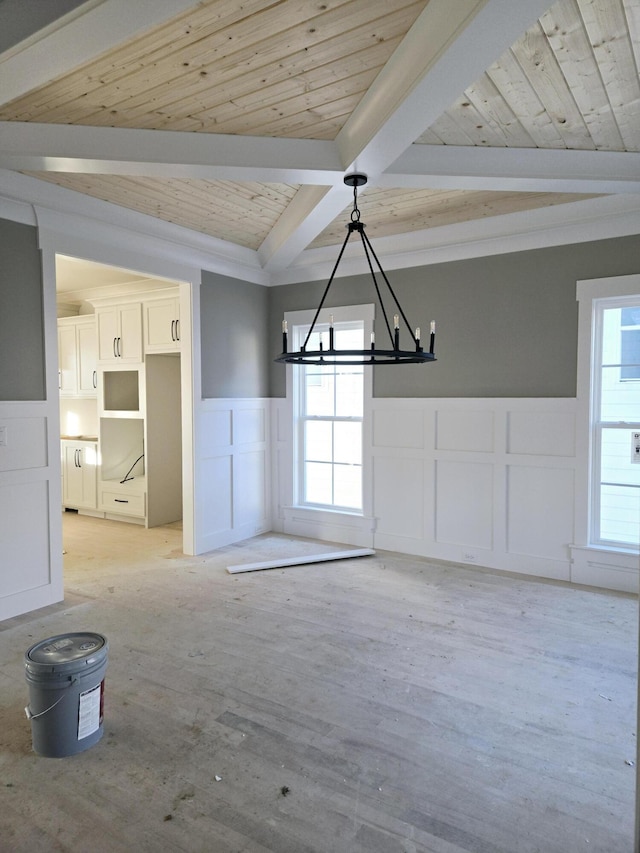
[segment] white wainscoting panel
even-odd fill
[[[272,400],[274,444],[272,480],[273,529],[421,556],[548,578],[633,591],[638,585],[638,557],[605,555],[574,548],[576,532],[576,491],[584,479],[576,469],[576,400],[572,398],[410,399],[372,398],[370,441],[364,448],[365,462],[371,469],[373,519],[362,518],[360,539],[353,519],[331,519],[331,512],[312,524],[298,508],[290,506],[293,494],[293,460],[290,410],[286,400]],[[371,520],[374,535],[366,540],[365,531]]]
[[[198,506],[199,521],[209,536],[217,534],[223,534],[233,527],[232,487],[233,479],[233,457],[229,454],[204,458],[200,464],[200,476],[206,487],[206,497]]]
[[[437,411],[437,431],[436,448],[439,450],[493,452],[495,442],[494,411],[468,411],[462,419],[458,409],[450,410],[445,408]]]
[[[0,444],[0,471],[11,471],[35,468],[42,468],[47,466],[47,421],[45,417],[1,417],[0,423],[4,444]]]
[[[50,580],[49,551],[48,536],[45,531],[34,530],[34,520],[47,518],[49,509],[48,485],[46,480],[38,480],[33,482],[17,482],[12,484],[0,485],[0,541],[2,545],[3,562],[1,596],[7,598],[49,585]]]
[[[511,411],[508,418],[508,452],[514,454],[574,457],[576,448],[576,420],[574,412],[547,411],[543,412],[519,411]]]
[[[394,411],[378,410],[374,408],[372,415],[373,429],[373,442],[376,447],[419,449],[423,449],[425,440],[424,419],[425,413],[420,409],[403,409],[401,417]]]
[[[569,548],[574,540],[573,507],[574,497],[574,471],[566,468],[531,467],[511,464],[508,469],[508,553],[547,558],[566,563],[570,558]]]
[[[493,469],[491,464],[474,462],[439,459],[436,464],[436,541],[468,548],[492,549],[493,541]]]
[[[233,436],[234,444],[239,446],[249,444],[264,443],[266,439],[266,427],[265,408],[263,406],[259,408],[242,408],[236,409],[233,413]]]
[[[4,427],[3,438],[7,444],[0,446],[0,621],[61,601],[63,597],[61,509],[62,500],[59,444],[57,426],[59,418],[57,405],[51,401],[0,403],[0,427]],[[52,370],[52,379],[57,374]]]
[[[373,478],[374,488],[374,513],[377,521],[376,532],[414,540],[423,538],[425,521],[424,509],[425,497],[425,476],[423,464],[415,464],[414,460],[380,455],[373,459],[374,474]],[[390,483],[395,483],[396,487],[391,490],[384,487]],[[400,490],[403,497],[398,500]]]
[[[244,452],[235,453],[233,469],[234,527],[245,527],[252,524],[257,519],[261,521],[261,527],[264,518],[265,508],[268,504],[267,483],[268,483],[267,454],[265,448]]]
[[[199,553],[215,549],[269,530],[271,526],[271,493],[270,478],[271,468],[269,440],[271,416],[269,399],[206,399],[197,407],[196,424],[197,464],[195,473],[199,497],[197,511],[197,536]]]
[[[374,480],[373,503],[376,529],[373,547],[545,577],[569,580],[573,528],[575,465],[575,399],[385,399],[375,398],[372,403],[374,424],[384,424],[384,431],[374,429],[371,451]],[[413,507],[423,507],[424,517],[420,527]],[[418,440],[415,424],[423,424],[422,441]],[[401,424],[394,445],[394,424]],[[403,478],[396,476],[401,459]],[[411,415],[411,428],[406,427],[408,411]]]
[[[205,454],[212,452],[214,448],[230,448],[232,444],[232,412],[231,408],[228,407],[217,410],[209,410],[206,407],[200,417],[202,450]],[[204,401],[205,408],[207,401]]]

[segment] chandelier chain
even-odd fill
[[[351,222],[359,222],[361,214],[357,204],[357,184],[354,184],[353,189],[353,194],[354,198],[353,203],[353,208],[351,212]]]

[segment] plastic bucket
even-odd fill
[[[108,654],[108,643],[105,637],[97,633],[82,632],[61,635],[46,639],[30,647],[25,655],[25,670],[29,691],[29,705],[24,709],[31,724],[33,749],[37,754],[48,757],[65,757],[85,750],[99,741],[103,733],[104,683]]]

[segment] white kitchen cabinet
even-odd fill
[[[97,504],[97,465],[98,461],[97,442],[80,440],[63,440],[61,444],[63,477],[63,505],[67,508],[96,510]]]
[[[142,524],[146,523],[146,491],[144,431],[144,424],[142,420],[136,419],[105,417],[100,419],[101,468],[98,489],[98,508],[109,516],[125,516]]]
[[[99,414],[99,427],[101,463],[98,487],[98,509],[110,517],[120,517],[152,527],[177,521],[182,517],[182,435],[181,402],[181,355],[175,352],[149,354],[139,369],[100,367],[105,404]]]
[[[77,370],[78,380],[78,396],[95,397],[97,392],[97,338],[95,317],[92,317],[89,323],[78,323],[76,330],[77,334],[77,352],[78,366]]]
[[[58,319],[59,392],[62,397],[97,397],[96,346],[96,324],[94,315]]]
[[[144,523],[146,515],[146,481],[144,477],[138,477],[122,484],[119,480],[111,481],[101,481],[99,485],[99,509],[109,516],[126,516]]]
[[[160,353],[180,350],[180,328],[179,299],[175,297],[147,301],[143,304],[144,324],[144,341],[145,353]]]
[[[141,303],[136,302],[110,306],[100,307],[96,309],[98,341],[98,361],[105,363],[141,363],[143,358],[142,319]]]

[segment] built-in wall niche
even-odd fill
[[[140,412],[140,372],[136,369],[132,370],[104,370],[102,374],[103,381],[102,385],[103,391],[103,412]]]
[[[101,479],[121,482],[127,477],[137,479],[145,477],[144,440],[144,421],[136,419],[100,418]]]

